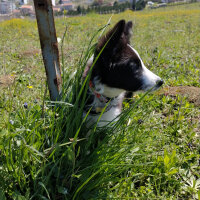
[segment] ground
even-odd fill
[[[200,195],[200,131],[200,105],[199,101],[200,87],[200,46],[200,28],[199,24],[200,12],[200,3],[182,5],[136,12],[128,11],[112,16],[111,27],[120,19],[133,20],[133,36],[130,43],[139,53],[146,66],[152,71],[163,79],[165,83],[159,91],[147,94],[134,94],[134,104],[124,102],[124,111],[119,121],[115,126],[102,129],[90,129],[90,136],[86,137],[88,131],[84,126],[81,107],[84,103],[84,99],[80,102],[82,79],[82,70],[85,66],[85,59],[90,54],[87,50],[91,39],[94,35],[94,40],[90,43],[95,45],[102,30],[112,15],[99,15],[92,13],[85,16],[55,18],[57,37],[62,38],[66,27],[67,29],[62,53],[60,42],[59,45],[61,66],[65,79],[64,91],[65,97],[59,106],[52,106],[46,88],[46,76],[41,54],[36,21],[28,19],[16,19],[0,22],[0,163],[0,199],[87,199],[123,199],[199,199]]]
[[[174,97],[178,95],[184,96],[187,97],[188,101],[192,103],[194,103],[195,106],[200,106],[200,89],[199,87],[187,86],[176,86],[172,87],[168,86],[170,87],[166,87],[159,91],[160,94],[163,94],[168,95]]]

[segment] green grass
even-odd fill
[[[82,121],[82,110],[84,103],[85,87],[81,89],[83,82],[81,75],[87,59],[92,52],[92,47],[88,50],[88,45],[94,34],[107,23],[111,15],[102,15],[90,14],[84,17],[62,18],[56,18],[57,37],[62,37],[67,25],[67,31],[64,44],[64,61],[61,66],[65,73],[65,102],[54,108],[49,101],[48,91],[45,95],[46,81],[44,67],[42,61],[36,23],[35,21],[16,19],[0,23],[0,83],[3,79],[7,79],[0,86],[0,199],[124,199],[200,199],[200,158],[199,107],[184,96],[171,96],[166,93],[139,94],[134,97],[135,104],[124,103],[124,112],[119,122],[113,127],[106,127],[102,129],[92,129],[90,136],[86,137],[88,131]],[[200,67],[199,39],[200,26],[199,22],[200,12],[200,3],[133,13],[130,11],[112,16],[112,24],[123,18],[134,22],[132,45],[137,49],[148,68],[149,68],[165,80],[165,87],[172,86],[191,86],[200,87],[199,79]],[[90,46],[97,41],[97,35]],[[82,98],[78,99],[82,90]]]

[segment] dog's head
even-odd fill
[[[94,66],[92,73],[92,80],[97,82],[100,87],[100,90],[105,93],[107,89],[107,91],[112,89],[116,93],[122,91],[129,91],[133,92],[141,90],[145,91],[152,88],[156,89],[160,87],[163,83],[160,77],[159,77],[146,68],[138,53],[135,49],[130,46],[130,38],[132,34],[132,22],[130,21],[126,23],[125,20],[121,20],[105,35],[101,37],[97,45],[96,50],[94,55],[94,59],[99,56]],[[117,94],[107,94],[107,96],[112,96]]]

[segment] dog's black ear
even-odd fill
[[[125,28],[126,25],[125,20],[120,20],[107,34],[101,37],[97,45],[96,52],[97,53],[99,53],[103,47],[104,49],[105,47],[105,51],[111,49],[109,48],[114,48],[119,42],[124,32]]]
[[[133,25],[132,21],[128,21],[125,26],[125,28],[124,33],[128,44],[129,42],[130,44],[130,39],[132,35],[132,29]]]

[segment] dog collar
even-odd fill
[[[95,106],[96,105],[92,103],[94,101],[90,99],[89,98],[89,102],[91,102],[91,104],[90,103],[86,105],[85,108],[86,112],[87,111],[91,108],[90,113],[91,114],[95,115],[101,113],[105,107],[106,106],[105,112],[109,111],[112,107],[117,106],[117,103],[110,103],[114,100],[118,98],[116,97],[112,98],[106,97],[103,95],[95,91],[95,89],[94,85],[92,81],[89,81],[89,91],[88,95],[90,96],[94,96],[95,97],[99,100],[100,104],[98,104]],[[107,107],[106,105],[108,103]]]
[[[92,81],[90,79],[89,83],[89,87],[94,95],[98,98],[101,102],[106,103],[110,100],[112,99],[107,97],[106,97],[99,93],[95,91],[94,86]]]

